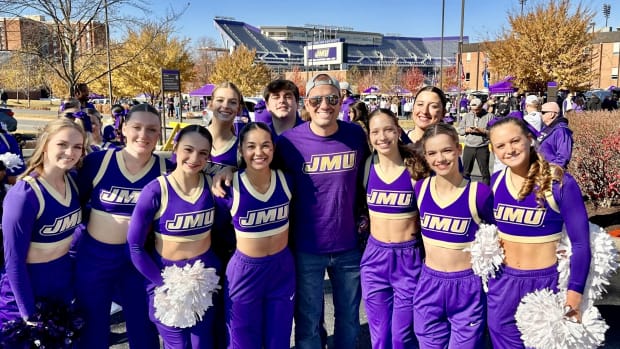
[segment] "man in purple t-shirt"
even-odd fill
[[[305,107],[311,116],[311,121],[284,132],[276,144],[276,160],[293,179],[293,196],[291,204],[291,232],[296,262],[297,286],[295,320],[295,334],[296,348],[321,348],[319,329],[323,305],[323,280],[326,269],[332,284],[335,312],[338,316],[335,320],[334,346],[338,348],[355,348],[359,331],[359,308],[361,296],[360,279],[360,265],[361,253],[358,247],[358,239],[356,226],[357,204],[363,193],[361,184],[363,173],[363,162],[369,154],[364,131],[357,124],[339,121],[338,116],[341,105],[340,87],[338,81],[326,74],[319,74],[309,81],[306,87]]]
[[[303,123],[298,114],[298,105],[300,96],[298,87],[291,80],[277,79],[270,82],[265,88],[263,94],[265,101],[266,107],[271,116],[270,128],[275,139],[285,131]]]

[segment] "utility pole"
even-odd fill
[[[109,83],[108,93],[110,105],[114,104],[113,103],[112,86],[111,59],[110,42],[108,11],[108,5],[107,0],[104,0],[104,13],[105,17],[106,37],[107,60],[108,78],[108,85]]]

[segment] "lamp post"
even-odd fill
[[[607,29],[608,25],[608,20],[610,16],[611,5],[607,3],[603,4],[603,9],[602,11],[605,18],[605,26]]]
[[[444,55],[443,57],[444,37],[444,30],[445,8],[445,0],[442,0],[442,9],[441,28],[441,32],[440,59],[440,63],[439,88],[443,90],[443,61]]]
[[[462,77],[464,73],[462,69],[462,54],[463,54],[462,50],[463,42],[464,20],[465,0],[462,0],[461,7],[460,33],[458,45],[457,68],[457,77],[459,94],[461,93],[462,85],[462,81],[461,77]]]
[[[104,0],[104,12],[105,18],[106,38],[107,60],[107,65],[108,73],[107,71],[108,79],[108,85],[109,83],[108,93],[110,105],[112,105],[113,96],[112,91],[112,83],[111,62],[110,39],[109,27],[108,12],[108,5],[107,0]]]
[[[524,7],[524,6],[527,2],[527,0],[519,0],[519,2],[521,6],[521,15],[523,15]]]

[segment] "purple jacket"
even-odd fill
[[[351,105],[357,101],[356,99],[351,96],[347,96],[349,97],[344,98],[341,106],[341,110],[340,112],[342,116],[342,120],[345,121],[350,122],[349,112],[350,106]]]
[[[572,155],[573,140],[572,136],[572,132],[568,127],[568,120],[562,117],[557,119],[550,125],[543,128],[538,139],[538,152],[549,162],[560,166],[566,168]]]

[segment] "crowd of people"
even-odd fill
[[[264,86],[264,103],[256,106],[256,120],[235,129],[235,120],[243,113],[243,94],[233,82],[217,85],[208,106],[212,116],[209,126],[189,125],[177,133],[170,160],[154,152],[161,133],[161,114],[150,104],[137,104],[127,111],[113,108],[114,125],[103,127],[100,114],[90,108],[82,84],[64,104],[58,119],[47,124],[27,165],[13,170],[7,182],[14,185],[5,196],[2,220],[5,264],[0,278],[0,346],[15,347],[33,339],[11,335],[10,328],[37,329],[47,320],[39,305],[51,302],[74,308],[83,321],[78,337],[62,331],[55,336],[77,348],[107,348],[112,302],[122,305],[130,348],[159,348],[161,338],[164,348],[289,348],[294,321],[295,348],[326,348],[324,279],[327,272],[334,296],[334,348],[356,348],[360,332],[360,303],[364,301],[373,348],[484,348],[487,328],[494,348],[523,348],[514,315],[524,294],[546,288],[557,291],[558,279],[556,248],[564,225],[573,247],[566,300],[567,318],[581,321],[582,297],[590,263],[588,218],[577,183],[565,169],[570,157],[570,133],[559,104],[527,97],[524,112],[489,111],[478,97],[467,99],[466,112],[455,127],[444,120],[450,109],[444,91],[431,85],[420,89],[411,101],[412,130],[400,129],[397,113],[388,108],[369,109],[351,96],[350,86],[322,72],[307,82],[302,102],[307,121],[302,120],[299,89],[292,81],[277,79]],[[496,224],[505,254],[500,274],[489,283],[485,294],[481,277],[473,272],[470,249],[481,224]],[[489,171],[490,148],[503,167]],[[474,160],[480,165],[481,181],[470,179]],[[529,212],[526,220],[514,212]]]

